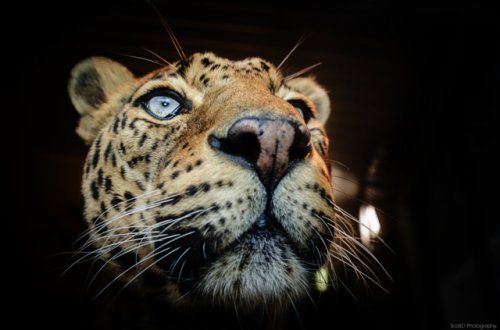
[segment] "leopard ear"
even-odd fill
[[[90,57],[80,62],[72,69],[68,89],[71,100],[76,109],[82,116],[91,113],[99,108],[102,104],[107,102],[110,95],[114,93],[119,86],[127,84],[134,79],[133,74],[124,66],[110,59],[103,57]]]
[[[318,119],[321,123],[325,124],[330,114],[330,101],[326,90],[316,83],[313,77],[306,78],[296,78],[289,81],[285,84],[297,90],[309,98],[315,105]]]
[[[74,106],[82,117],[76,132],[84,139],[87,144],[91,144],[97,134],[107,121],[117,110],[114,105],[117,94],[124,94],[128,89],[123,86],[130,86],[132,81],[134,81],[134,75],[124,66],[110,59],[103,57],[90,57],[80,62],[72,69],[68,87],[69,95]]]

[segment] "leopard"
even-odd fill
[[[123,65],[106,57],[94,56],[80,62],[71,69],[68,91],[72,104],[80,116],[76,131],[89,148],[82,176],[83,217],[88,229],[85,233],[87,240],[82,248],[99,266],[107,281],[99,293],[113,292],[129,298],[129,304],[142,311],[134,327],[103,322],[95,328],[124,328],[211,329],[238,328],[226,320],[255,323],[255,328],[279,328],[279,315],[306,299],[314,287],[315,275],[321,267],[331,262],[332,245],[338,231],[328,153],[329,141],[324,126],[330,114],[330,100],[327,91],[312,77],[285,76],[280,67],[257,56],[236,61],[219,57],[210,52],[194,54],[172,63],[167,62],[157,69],[138,78]],[[274,316],[273,327],[255,319],[261,314]],[[121,309],[119,313],[129,315],[128,309]],[[223,316],[207,321],[214,314]]]

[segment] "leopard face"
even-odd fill
[[[333,238],[335,216],[328,158],[328,142],[323,125],[329,114],[329,102],[326,92],[310,78],[297,78],[287,82],[272,64],[259,58],[232,61],[207,53],[192,55],[189,59],[159,69],[143,77],[136,78],[123,66],[106,58],[92,57],[74,66],[68,88],[73,104],[82,117],[76,131],[90,147],[83,175],[84,216],[88,226],[89,242],[84,246],[91,248],[113,282],[142,295],[157,295],[182,307],[207,304],[251,310],[263,304],[284,306],[305,296],[313,284],[312,276],[328,259],[328,249]]]

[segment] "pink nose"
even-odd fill
[[[272,180],[280,180],[285,174],[292,159],[303,160],[311,150],[310,143],[310,133],[308,127],[298,124],[292,124],[286,121],[276,120],[269,120],[249,118],[239,120],[229,129],[226,144],[232,146],[224,151],[238,157],[242,157],[252,164],[264,186],[269,187]]]

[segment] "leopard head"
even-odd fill
[[[68,89],[72,102],[81,116],[77,132],[90,147],[83,175],[84,216],[88,227],[89,241],[85,245],[97,259],[102,260],[106,272],[115,282],[142,295],[154,294],[181,307],[206,304],[251,310],[264,303],[284,306],[303,297],[312,286],[314,273],[329,260],[328,251],[334,235],[335,216],[328,157],[328,142],[323,125],[328,118],[330,105],[327,93],[311,78],[286,79],[274,65],[260,58],[232,61],[218,57],[211,53],[198,54],[138,78],[120,64],[104,57],[92,57],[77,64],[72,71]]]

